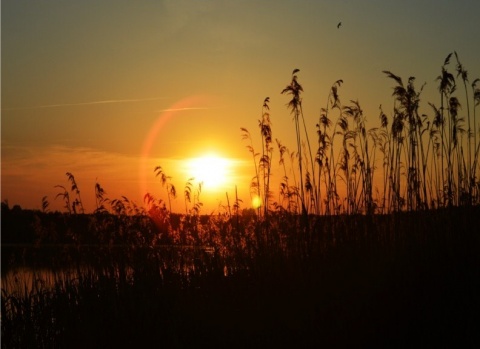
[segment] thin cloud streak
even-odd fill
[[[186,107],[184,108],[169,108],[160,110],[157,112],[174,112],[181,111],[198,110],[205,110],[218,109],[220,108],[202,107]]]
[[[81,106],[96,105],[103,104],[126,103],[152,101],[166,99],[168,97],[156,97],[154,98],[130,99],[105,100],[99,101],[84,102],[74,103],[68,103],[56,104],[36,106],[27,107],[9,108],[1,108],[5,111],[14,110],[29,110],[36,109],[55,108],[62,107],[77,106]]]

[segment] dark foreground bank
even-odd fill
[[[169,348],[202,347],[237,348],[270,347],[434,347],[477,347],[480,343],[480,242],[479,233],[480,213],[477,207],[386,216],[310,217],[307,222],[289,217],[271,217],[269,222],[244,221],[203,222],[211,228],[208,244],[213,250],[203,248],[191,249],[131,246],[120,250],[114,244],[92,247],[85,254],[79,244],[72,250],[62,246],[52,269],[58,276],[53,288],[40,281],[20,292],[7,293],[2,282],[2,348],[75,348],[154,347]],[[24,261],[32,268],[47,267],[34,259],[43,256],[38,242],[36,252],[29,255],[28,249],[23,250]],[[198,246],[207,237],[206,228],[198,225]],[[4,219],[9,217],[2,214],[2,265],[4,260]],[[75,272],[66,273],[58,259],[67,257],[68,269]],[[7,250],[15,261],[20,264],[18,253]]]

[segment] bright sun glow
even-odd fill
[[[255,196],[254,198],[253,196],[252,203],[252,207],[256,209],[260,207],[261,207],[262,201],[260,197],[259,196]]]
[[[226,189],[224,188],[228,181],[231,170],[231,160],[210,154],[190,159],[187,163],[187,172],[188,176],[193,177],[196,182],[203,182],[203,188],[207,190]]]

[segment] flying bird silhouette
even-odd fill
[[[339,22],[337,25],[337,29],[341,27],[340,26],[342,25],[342,22]]]

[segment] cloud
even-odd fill
[[[106,104],[125,103],[142,102],[147,101],[151,101],[167,99],[167,97],[155,97],[151,98],[129,99],[114,99],[110,100],[92,101],[88,102],[68,103],[64,103],[44,105],[36,106],[12,108],[1,108],[5,111],[12,110],[28,110],[35,109],[54,108],[74,106],[84,106],[95,105]]]
[[[94,208],[94,186],[97,179],[113,198],[122,195],[133,196],[138,193],[137,179],[138,157],[80,147],[51,146],[39,147],[33,147],[6,145],[2,144],[2,200],[7,199],[13,203],[17,203],[26,208],[35,208],[45,194],[51,199],[55,198],[58,190],[54,185],[70,186],[65,172],[71,172],[75,177],[79,185],[86,208],[90,209]],[[52,201],[52,208],[61,209],[60,202],[55,207]]]

